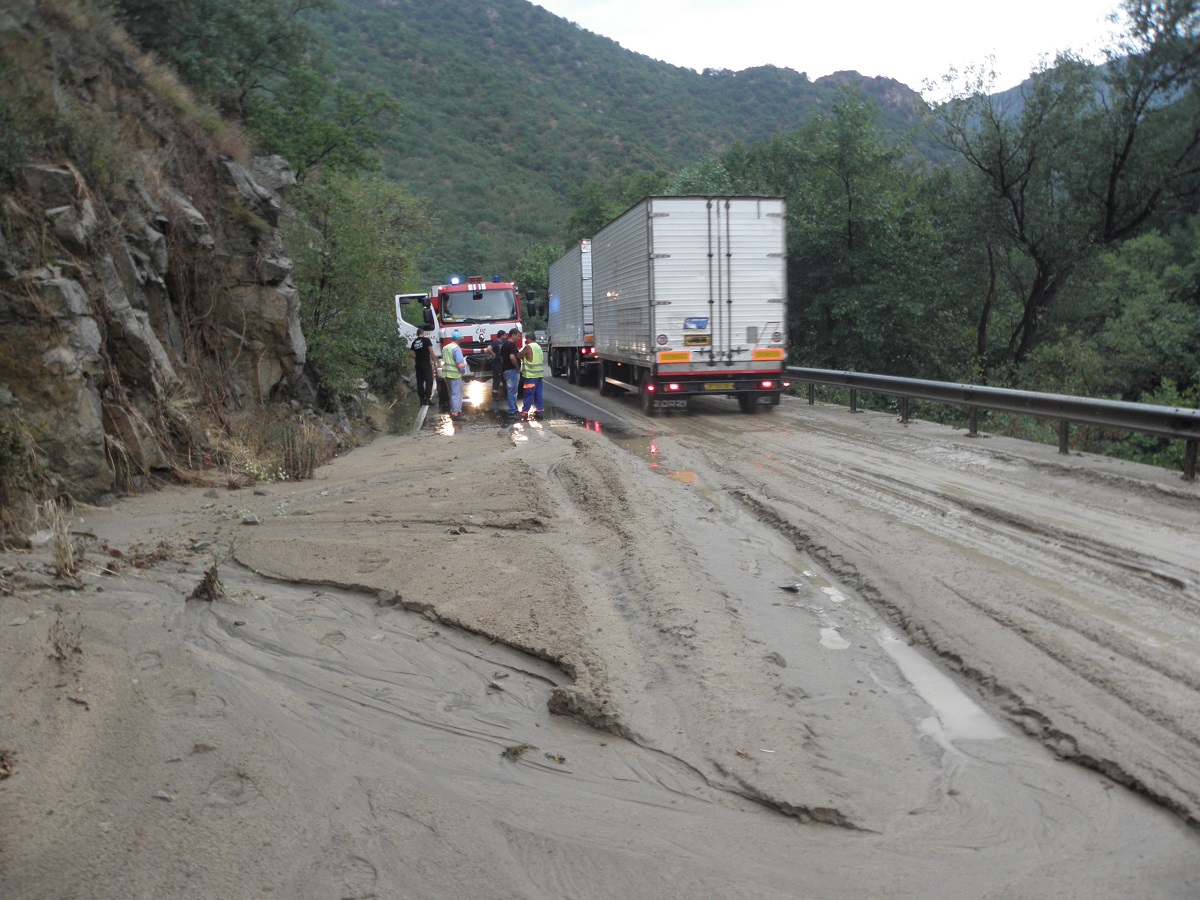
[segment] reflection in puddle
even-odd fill
[[[630,453],[646,461],[648,467],[654,470],[659,470],[663,465],[663,458],[654,436],[650,435],[635,435],[615,434],[610,430],[607,436],[620,447]],[[664,474],[672,475],[672,471]]]

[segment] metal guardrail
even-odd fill
[[[1053,394],[862,373],[788,366],[785,371],[794,379],[807,384],[809,404],[815,403],[815,385],[822,385],[846,388],[850,391],[851,411],[857,411],[857,396],[859,391],[901,397],[901,422],[909,419],[908,400],[917,399],[968,407],[970,412],[970,436],[977,435],[977,414],[980,409],[1054,419],[1059,421],[1059,453],[1069,453],[1069,423],[1097,425],[1186,441],[1182,475],[1187,482],[1195,479],[1197,464],[1197,448],[1200,441],[1200,410]]]

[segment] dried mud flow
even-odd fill
[[[625,410],[634,429],[614,440],[560,418],[505,427],[477,415],[456,430],[433,423],[415,437],[384,437],[320,470],[314,480],[256,491],[169,489],[78,514],[72,528],[96,538],[76,583],[45,575],[46,552],[4,554],[0,589],[0,750],[0,890],[6,897],[249,896],[332,897],[1185,897],[1200,893],[1200,491],[1172,473],[931,426],[790,401],[772,415],[746,416],[715,399],[695,414],[650,420]]]

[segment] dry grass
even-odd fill
[[[68,508],[65,503],[52,499],[40,505],[38,511],[40,530],[50,531],[54,573],[62,579],[74,578],[77,574],[82,560],[82,548],[77,547],[70,533]]]
[[[305,418],[286,415],[283,411],[267,408],[247,411],[227,421],[220,427],[208,429],[208,449],[201,455],[208,474],[176,472],[187,483],[217,483],[243,487],[259,484],[310,479],[316,468],[333,458],[336,447],[317,424]]]

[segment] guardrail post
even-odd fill
[[[850,389],[850,412],[854,413],[858,412],[857,403],[857,399],[858,393],[856,389]]]
[[[1069,455],[1069,421],[1064,419],[1059,422],[1059,453],[1065,455]]]
[[[909,397],[901,397],[901,424],[907,424],[909,420]]]
[[[969,429],[968,436],[973,437],[978,437],[978,409],[972,406],[969,411]]]
[[[1190,439],[1186,441],[1183,467],[1184,471],[1183,477],[1185,481],[1195,481],[1197,463],[1198,447],[1198,443],[1200,443],[1197,439]]]
[[[807,393],[808,405],[815,405],[815,383],[810,382],[807,386]]]

